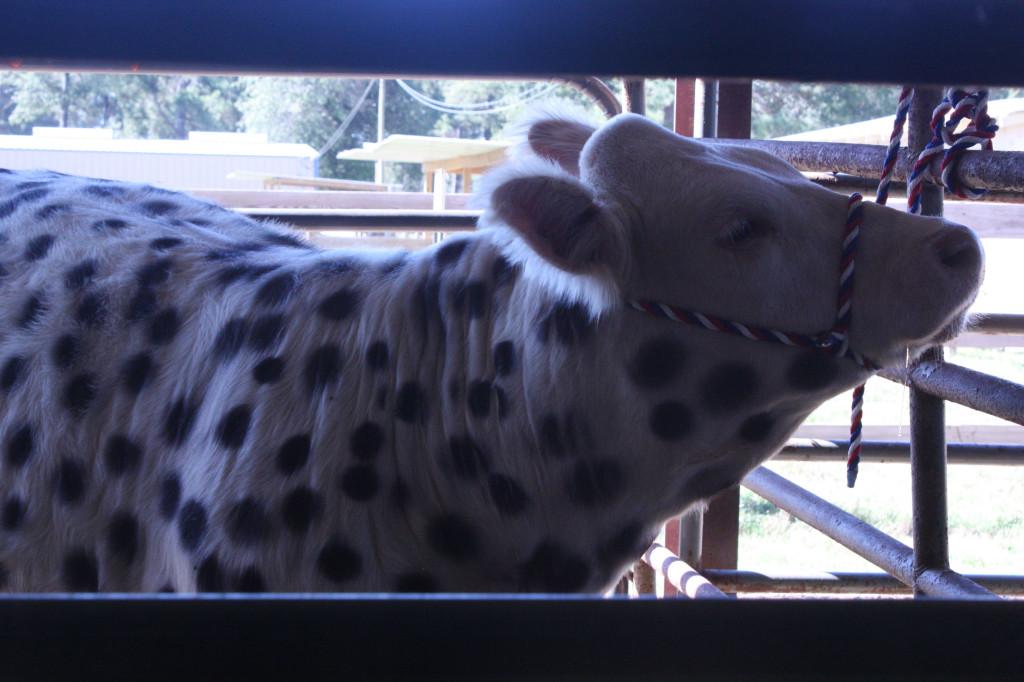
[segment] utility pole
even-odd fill
[[[377,142],[379,143],[383,140],[384,132],[385,110],[385,79],[381,78],[378,84],[377,123]],[[375,162],[375,183],[379,184],[383,184],[383,161],[379,160]]]

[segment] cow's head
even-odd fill
[[[815,185],[786,163],[760,151],[680,137],[638,115],[620,115],[597,128],[569,116],[539,117],[527,125],[528,152],[490,176],[484,190],[484,225],[507,225],[516,233],[524,259],[541,257],[558,277],[588,281],[617,298],[652,299],[754,325],[810,334],[830,328],[835,320],[839,262],[848,197]],[[940,219],[913,216],[867,202],[858,250],[850,343],[853,349],[886,366],[903,360],[906,347],[914,350],[955,334],[978,289],[984,264],[979,242],[968,228]]]

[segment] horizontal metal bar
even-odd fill
[[[763,467],[759,467],[748,475],[741,484],[892,575],[908,586],[914,586],[929,596],[968,599],[983,599],[998,598],[990,592],[952,571],[929,569],[915,575],[913,549],[843,510]]]
[[[1000,444],[948,443],[947,448],[947,461],[952,464],[997,465],[1024,465],[1024,445]],[[791,439],[788,444],[772,458],[777,461],[847,461],[848,442],[844,440],[810,439]],[[909,462],[909,443],[894,441],[863,441],[861,455],[862,460],[876,462]]]
[[[25,68],[195,72],[408,75],[526,76],[577,75],[744,77],[840,81],[985,83],[999,85],[1024,85],[1024,45],[1018,35],[1024,20],[1024,4],[1002,0],[973,0],[968,12],[958,0],[864,0],[824,3],[819,0],[732,0],[718,3],[701,0],[520,0],[503,3],[458,0],[346,2],[334,0],[258,0],[240,12],[235,0],[89,0],[5,0],[0,33],[0,61]],[[944,61],[941,69],[919,56],[933,53],[935,45],[957,45],[958,58]]]
[[[879,182],[877,177],[863,177],[842,173],[836,173],[825,171],[805,171],[812,174],[809,179],[816,183],[836,191],[848,194],[854,191],[873,194],[877,188]],[[977,199],[971,200],[962,199],[951,193],[944,192],[944,202],[970,202],[1018,204],[1024,203],[1024,192],[1019,192],[996,190],[990,190]],[[890,202],[895,203],[893,199],[906,199],[906,182],[892,182],[890,186],[889,195]]]
[[[708,569],[701,572],[722,591],[737,593],[806,593],[911,595],[910,588],[895,578],[885,573],[853,572],[828,572],[801,574],[772,574],[752,571]],[[995,593],[1003,595],[1024,595],[1024,575],[973,574],[965,577]]]
[[[708,139],[704,142],[760,149],[788,162],[800,171],[813,172],[838,172],[861,177],[872,177],[878,173],[884,162],[887,147],[879,145],[769,140],[723,139]],[[1018,192],[1024,192],[1024,152],[990,151],[970,151],[964,153],[958,166],[958,174],[962,182],[977,188]],[[893,180],[904,182],[916,159],[908,149],[902,149],[893,174]],[[941,176],[941,158],[935,157],[929,182]]]
[[[1024,426],[1024,386],[993,376],[950,363],[922,362],[908,369],[898,368],[883,370],[880,375],[895,382],[910,385],[932,395]]]
[[[703,576],[661,543],[653,543],[643,555],[642,560],[653,569],[663,575],[680,593],[691,599],[728,599],[729,597],[712,584]]]
[[[235,210],[255,219],[273,219],[287,222],[296,227],[308,229],[336,229],[378,231],[404,230],[429,232],[434,231],[462,231],[475,229],[480,212],[467,210],[453,211],[367,209],[341,209],[256,208]]]
[[[271,595],[254,598],[225,595],[207,598],[167,597],[16,597],[0,599],[0,656],[5,680],[97,679],[162,681],[260,679],[444,680],[461,681],[586,679],[601,682],[636,680],[815,680],[824,677],[881,682],[1018,679],[1024,647],[1024,608],[1012,602],[777,600],[659,600],[480,597],[453,594],[426,598],[332,595]]]
[[[1024,334],[1024,315],[1008,314],[978,314],[972,320],[966,331],[992,335],[1015,334]]]

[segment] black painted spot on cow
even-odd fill
[[[29,423],[22,423],[14,430],[8,438],[6,446],[6,461],[11,467],[19,468],[25,465],[33,454],[34,444],[34,434],[32,425]]]
[[[138,553],[140,542],[140,529],[138,521],[132,513],[124,510],[119,510],[113,514],[107,528],[107,542],[110,555],[124,566],[130,566],[134,561]]]
[[[235,357],[241,349],[245,342],[248,331],[248,322],[243,318],[231,318],[219,331],[213,345],[213,356],[222,361],[226,361]]]
[[[297,287],[298,281],[295,273],[287,272],[276,275],[265,282],[256,293],[255,301],[257,305],[267,307],[277,306],[285,303]]]
[[[453,472],[459,477],[470,480],[476,479],[480,474],[489,470],[489,459],[482,449],[473,439],[467,436],[454,436],[450,438],[448,452]]]
[[[64,281],[67,289],[72,290],[77,290],[81,289],[91,281],[96,273],[96,262],[91,259],[87,259],[68,269],[65,273]]]
[[[790,386],[802,391],[817,391],[828,387],[835,381],[839,373],[839,364],[835,359],[823,353],[806,351],[799,354],[790,364],[786,373],[786,380]]]
[[[639,522],[631,521],[626,524],[599,545],[596,552],[598,560],[609,569],[616,568],[628,561],[635,560],[639,558],[650,543],[644,534],[644,528]]]
[[[691,410],[681,402],[675,401],[665,401],[654,406],[651,410],[649,417],[649,426],[652,432],[657,438],[667,441],[676,441],[688,435],[694,427],[694,419]]]
[[[276,343],[283,333],[285,324],[285,316],[276,314],[259,316],[253,321],[248,340],[249,347],[258,351],[263,351],[268,349]]]
[[[17,319],[17,324],[21,329],[26,329],[35,324],[46,310],[46,305],[41,293],[34,293],[26,300],[21,309]]]
[[[71,592],[97,592],[99,588],[98,564],[94,554],[83,548],[75,548],[66,554],[62,564],[62,581],[65,588]]]
[[[522,513],[528,505],[529,499],[522,485],[513,478],[502,474],[491,474],[488,479],[488,487],[494,507],[504,516],[516,516]]]
[[[362,560],[355,550],[348,545],[338,540],[333,540],[323,547],[317,558],[317,568],[322,575],[335,584],[342,584],[355,578],[360,574],[362,567]]]
[[[498,376],[507,376],[514,370],[516,361],[516,355],[514,343],[510,340],[506,340],[495,345],[493,352],[495,371]]]
[[[236,260],[244,256],[244,252],[237,249],[231,249],[224,248],[220,249],[214,249],[207,252],[204,257],[206,260],[215,262],[230,261]]]
[[[224,589],[224,574],[216,554],[211,554],[202,561],[197,568],[196,579],[197,590],[201,592],[222,592]]]
[[[49,185],[49,181],[33,181],[24,181],[20,182],[15,185],[15,190],[19,191],[24,190],[33,189],[41,187],[45,187]]]
[[[34,217],[38,220],[46,220],[61,213],[69,212],[72,208],[70,204],[64,203],[52,203],[54,204],[49,204],[37,210]]]
[[[304,372],[306,384],[310,391],[321,390],[338,380],[342,367],[341,349],[336,345],[325,344],[312,352],[307,360]]]
[[[488,302],[487,298],[488,294],[486,284],[477,280],[468,282],[462,282],[454,287],[452,295],[452,305],[454,310],[460,313],[465,312],[471,320],[483,317],[486,312]]]
[[[147,288],[154,287],[167,282],[170,277],[174,264],[172,258],[161,258],[143,265],[136,273],[136,278],[139,286]]]
[[[56,497],[62,504],[73,505],[81,501],[86,489],[86,471],[81,461],[72,458],[62,457],[53,478],[53,489]]]
[[[106,319],[107,314],[105,297],[100,292],[88,292],[81,299],[75,315],[77,321],[87,327],[93,328],[101,326]]]
[[[297,235],[272,232],[264,232],[261,238],[273,245],[304,249],[308,249],[312,248],[310,244]]]
[[[484,418],[489,416],[491,407],[492,386],[491,382],[483,380],[472,381],[469,387],[467,395],[467,405],[471,415],[477,418]]]
[[[317,310],[319,315],[329,320],[338,321],[345,319],[355,312],[360,302],[360,297],[357,291],[347,287],[339,289],[326,298],[318,305]]]
[[[104,453],[104,459],[107,470],[114,476],[119,476],[134,473],[139,469],[142,457],[142,450],[140,445],[123,434],[114,434],[108,439]]]
[[[31,262],[37,261],[45,257],[49,252],[56,239],[55,235],[49,234],[43,234],[35,237],[30,240],[25,248],[24,257],[26,261]]]
[[[500,419],[505,419],[510,412],[509,401],[505,392],[501,387],[495,385],[493,388],[497,405],[497,414]]]
[[[266,591],[265,581],[259,571],[255,566],[249,566],[240,574],[236,577],[234,584],[235,591],[242,593],[261,593]]]
[[[23,375],[27,360],[21,356],[11,356],[5,361],[2,369],[0,369],[0,390],[8,391],[18,384]]]
[[[645,341],[639,348],[628,365],[629,376],[635,385],[645,389],[661,389],[669,386],[679,378],[686,363],[686,354],[680,343],[669,337],[661,337]]]
[[[542,452],[550,456],[558,458],[568,454],[562,437],[561,427],[558,422],[558,418],[555,414],[549,413],[542,417],[540,425],[540,436]]]
[[[16,496],[11,496],[4,504],[0,517],[0,523],[5,531],[13,532],[19,529],[23,521],[26,514],[26,506],[23,500]]]
[[[764,440],[770,433],[774,425],[774,421],[770,414],[766,412],[762,412],[754,415],[746,419],[741,425],[739,431],[740,439],[750,442],[759,442]]]
[[[514,267],[505,257],[498,257],[494,262],[492,266],[491,275],[495,289],[513,284],[518,274],[518,268]]]
[[[253,367],[252,374],[253,378],[257,383],[262,384],[274,383],[280,379],[283,373],[285,362],[283,358],[278,356],[265,358]]]
[[[175,211],[179,208],[176,204],[165,200],[150,200],[143,202],[140,206],[142,211],[151,216],[161,216]]]
[[[170,343],[176,335],[180,327],[180,320],[179,315],[176,309],[172,307],[167,307],[158,312],[149,322],[148,334],[150,342],[155,345],[165,345]]]
[[[142,352],[132,356],[122,365],[121,372],[121,376],[123,384],[127,391],[133,395],[138,395],[151,376],[153,369],[153,362],[151,357],[147,352]]]
[[[398,593],[419,593],[419,594],[440,592],[440,587],[438,581],[432,576],[423,572],[410,572],[399,575],[396,579],[394,585],[394,591]]]
[[[218,271],[216,279],[217,283],[224,286],[230,285],[244,277],[250,270],[251,266],[243,264],[235,264]]]
[[[98,232],[116,232],[124,230],[128,228],[128,224],[125,220],[112,218],[97,221],[92,224],[92,229]]]
[[[370,461],[378,455],[385,439],[384,429],[377,423],[370,421],[365,421],[355,428],[350,437],[349,445],[353,456],[360,461]]]
[[[71,413],[74,417],[80,417],[84,415],[95,400],[98,387],[98,379],[94,373],[82,373],[74,376],[65,384],[62,399],[62,403]]]
[[[150,248],[156,251],[165,251],[174,248],[183,244],[185,240],[175,237],[161,237],[150,240]]]
[[[227,534],[232,541],[240,545],[254,545],[265,539],[270,527],[270,521],[263,503],[252,497],[246,497],[233,504],[227,514]]]
[[[519,577],[520,589],[527,591],[540,591],[558,593],[570,593],[580,591],[586,584],[590,577],[590,568],[584,559],[550,541],[546,541],[539,544],[528,559],[519,568]]]
[[[234,246],[238,251],[253,252],[257,252],[264,251],[270,248],[270,244],[252,241],[247,241],[243,242],[237,242]]]
[[[145,288],[139,289],[129,302],[125,314],[126,320],[130,323],[142,320],[150,316],[157,311],[158,305],[156,295],[151,289]]]
[[[60,369],[68,369],[76,360],[80,351],[81,343],[79,338],[72,334],[64,334],[57,339],[54,343],[51,350],[51,355],[54,365]]]
[[[406,509],[411,500],[411,491],[406,483],[400,478],[396,478],[392,486],[389,496],[389,502],[394,509],[401,511]]]
[[[346,496],[354,501],[365,502],[374,498],[379,490],[379,479],[375,470],[370,465],[358,464],[347,468],[341,475],[338,482],[339,487]]]
[[[711,412],[718,413],[734,411],[753,400],[758,388],[758,377],[753,368],[746,364],[734,363],[726,363],[712,370],[705,376],[700,385],[700,394],[705,408]]]
[[[109,198],[117,196],[122,196],[125,192],[125,188],[115,185],[99,185],[95,184],[86,186],[83,191],[90,195],[102,198]]]
[[[610,459],[597,459],[577,462],[565,480],[565,490],[571,502],[585,508],[591,508],[608,505],[616,501],[625,491],[625,473],[619,463]]]
[[[219,443],[224,447],[230,449],[238,449],[244,444],[249,428],[252,412],[251,406],[245,404],[241,404],[233,407],[223,416],[216,429],[216,436]]]
[[[283,499],[281,510],[282,521],[286,529],[296,534],[304,533],[322,516],[324,504],[320,495],[308,487],[300,486],[289,492]]]
[[[178,522],[179,538],[182,545],[187,551],[195,551],[205,537],[207,529],[207,513],[205,508],[198,500],[189,499],[182,505],[178,514]]]
[[[265,265],[252,265],[247,268],[245,274],[245,279],[250,282],[255,281],[267,274],[282,267],[281,265],[269,264]]]
[[[280,447],[276,456],[276,463],[278,471],[287,477],[304,467],[309,458],[311,447],[311,437],[307,434],[300,434],[289,437]]]
[[[7,201],[0,204],[0,219],[5,218],[12,214],[25,203],[31,202],[46,197],[50,192],[49,188],[43,187],[38,187],[20,192]]]
[[[437,250],[435,257],[435,264],[441,268],[446,268],[454,265],[458,262],[465,250],[468,244],[468,240],[463,239],[445,241]]]
[[[177,473],[172,472],[165,475],[160,482],[159,507],[159,513],[162,518],[168,521],[172,520],[178,512],[179,505],[181,501],[182,489],[180,478]]]
[[[560,302],[554,306],[548,314],[541,319],[538,330],[538,338],[543,342],[547,342],[553,330],[555,339],[562,345],[569,347],[585,343],[593,333],[593,322],[587,309],[582,303],[574,303]]]
[[[165,414],[162,435],[167,445],[180,446],[186,441],[192,428],[200,406],[199,402],[187,397],[179,397],[170,406]]]
[[[442,318],[441,313],[440,297],[441,285],[440,280],[434,277],[423,279],[414,289],[411,298],[411,312],[421,335],[425,337],[429,334],[431,325],[435,325],[438,333],[443,340],[445,331],[441,322]]]
[[[427,528],[427,536],[429,544],[436,553],[445,558],[457,563],[465,562],[477,556],[480,551],[480,542],[478,532],[475,527],[461,517],[453,514],[443,514],[436,517],[429,522]]]
[[[398,419],[407,423],[422,422],[426,417],[427,412],[426,395],[423,389],[418,383],[410,381],[401,385],[398,391],[395,402],[395,414]]]
[[[367,349],[366,356],[367,366],[374,371],[386,369],[389,359],[389,348],[387,343],[381,339],[372,343]]]

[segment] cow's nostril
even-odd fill
[[[936,245],[939,258],[942,265],[955,269],[963,269],[977,267],[980,261],[980,253],[975,240],[970,234],[957,230],[943,235]]]

